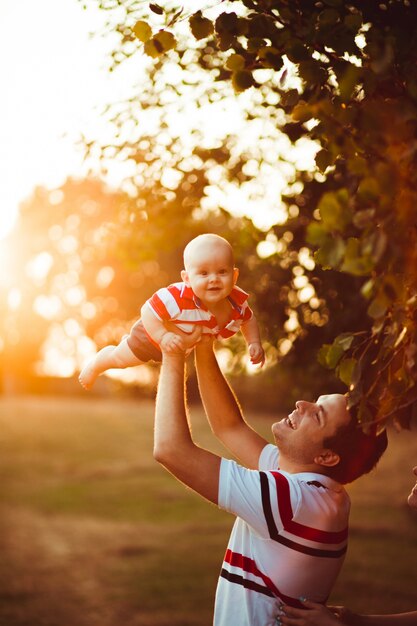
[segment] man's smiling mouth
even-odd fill
[[[298,427],[296,425],[291,415],[287,417],[285,421],[286,421],[287,425],[294,430]]]

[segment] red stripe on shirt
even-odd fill
[[[148,300],[149,304],[156,313],[160,319],[167,321],[171,319],[171,316],[166,307],[164,303],[156,293]]]
[[[340,531],[325,531],[301,524],[293,520],[293,513],[291,504],[289,483],[283,474],[275,471],[271,472],[274,477],[276,482],[278,506],[281,519],[285,530],[301,538],[322,543],[340,543],[346,540],[348,535],[348,529],[347,527]]]
[[[239,553],[234,552],[229,549],[227,549],[224,560],[227,563],[235,567],[238,567],[244,571],[252,574],[262,579],[267,588],[271,590],[275,595],[291,606],[299,608],[303,606],[301,602],[296,599],[282,593],[268,576],[259,570],[254,560]]]

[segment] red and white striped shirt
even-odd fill
[[[231,306],[230,319],[224,327],[220,328],[215,316],[205,307],[189,286],[181,281],[160,289],[146,302],[145,306],[148,306],[160,321],[170,321],[174,323],[185,332],[192,332],[194,325],[201,325],[204,333],[226,338],[231,337],[239,331],[242,324],[250,319],[253,314],[247,302],[248,294],[235,285],[228,297]]]
[[[317,602],[326,601],[342,565],[347,548],[348,521],[350,501],[345,489],[339,484],[322,474],[310,473],[291,474],[278,470],[279,455],[277,447],[268,444],[260,454],[259,471],[249,470],[230,460],[222,459],[219,488],[219,506],[237,516],[225,556],[217,588],[214,625],[222,626],[276,626],[276,619],[280,614],[280,604],[285,603],[295,607],[303,606],[299,600],[302,596]]]

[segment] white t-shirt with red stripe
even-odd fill
[[[172,322],[185,332],[191,332],[196,324],[203,327],[203,333],[210,334],[225,338],[231,337],[239,331],[242,324],[250,319],[253,314],[247,302],[248,294],[235,285],[228,297],[231,308],[229,322],[221,329],[215,317],[202,303],[189,286],[182,282],[178,282],[158,290],[145,304],[159,320]]]
[[[276,626],[276,619],[280,614],[280,604],[284,603],[297,607],[301,607],[300,596],[319,603],[326,601],[342,565],[347,547],[347,531],[350,501],[344,487],[323,474],[309,473],[290,474],[279,470],[279,453],[276,447],[268,443],[260,455],[259,470],[249,470],[230,460],[222,459],[219,486],[219,506],[237,516],[224,559],[217,589],[214,622],[215,626]]]

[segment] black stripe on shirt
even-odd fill
[[[278,536],[271,539],[289,548],[302,553],[307,554],[311,556],[327,558],[338,558],[342,556],[346,553],[347,549],[347,545],[340,549],[336,550],[323,550],[310,547],[293,541],[281,535]]]
[[[268,588],[257,583],[251,580],[246,579],[239,575],[234,574],[223,568],[222,569],[219,575],[232,583],[240,585],[250,590],[266,595],[270,597],[275,597],[273,593]]]
[[[267,476],[264,472],[259,472],[260,476],[262,502],[263,510],[269,533],[270,538],[287,547],[296,551],[313,556],[325,558],[338,558],[344,555],[347,550],[347,545],[337,550],[323,550],[310,547],[293,541],[280,535],[275,523],[274,517],[272,512],[270,496],[269,483]]]
[[[269,533],[271,538],[277,540],[279,533],[277,528],[275,522],[272,512],[270,499],[269,482],[267,476],[264,472],[260,472],[261,493],[262,497],[262,501],[263,509]]]

